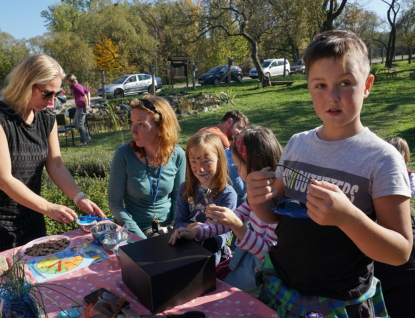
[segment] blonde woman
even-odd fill
[[[49,202],[40,196],[42,171],[45,167],[48,174],[55,184],[74,201],[77,206],[86,213],[106,217],[97,205],[86,198],[85,194],[77,187],[73,178],[62,162],[55,117],[46,107],[53,103],[54,98],[59,92],[62,80],[65,75],[60,65],[48,55],[39,54],[26,56],[11,72],[6,79],[6,85],[2,92],[4,99],[0,104],[0,252],[26,243],[32,240],[46,235],[45,215],[60,222],[67,223],[72,221],[78,216],[73,210],[65,206]]]

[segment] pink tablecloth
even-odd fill
[[[55,291],[44,289],[45,295],[53,299],[53,302],[45,298],[46,311],[50,317],[56,317],[59,311],[70,309],[75,301],[83,304],[83,298],[92,291],[100,287],[104,287],[119,296],[125,296],[127,301],[130,302],[131,310],[140,315],[147,315],[151,314],[141,303],[122,281],[119,259],[115,255],[111,253],[110,258],[83,268],[69,272],[65,275],[49,280],[45,284],[53,284],[53,288],[61,292],[62,295]],[[194,310],[202,311],[206,314],[206,318],[255,317],[273,317],[278,318],[277,313],[258,300],[245,293],[218,280],[217,281],[217,289],[203,296],[196,298],[189,302],[166,311],[162,314],[177,314]],[[84,232],[79,229],[64,234],[72,238],[72,246],[84,243],[88,239],[92,239],[92,235]],[[19,248],[0,253],[0,255],[4,255],[17,252]],[[27,275],[31,281],[35,281],[32,274],[27,268]]]

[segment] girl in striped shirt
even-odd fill
[[[274,232],[276,224],[267,224],[258,219],[246,201],[234,211],[228,208],[217,206],[213,204],[206,207],[206,216],[212,219],[191,229],[182,227],[176,230],[169,241],[172,245],[180,238],[202,240],[222,234],[232,230],[237,239],[235,252],[229,263],[229,272],[223,281],[244,291],[254,296],[258,296],[260,289],[255,282],[255,274],[261,267],[263,261],[271,246],[276,244],[277,238]],[[237,138],[231,146],[231,154],[239,173],[240,178],[246,182],[247,174],[253,171],[258,171],[266,167],[275,167],[278,163],[283,150],[270,129],[258,126],[248,126]]]

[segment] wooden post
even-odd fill
[[[154,64],[151,64],[151,71],[152,81],[152,85],[151,94],[154,95],[156,94],[156,89],[155,72],[155,68]]]
[[[105,85],[105,71],[104,69],[100,69],[101,77],[101,81],[102,93],[102,97],[105,101],[106,98]]]
[[[229,56],[228,58],[228,85],[232,84],[231,83],[231,76],[232,74],[231,67],[233,63],[233,62]]]
[[[372,65],[372,49],[370,46],[369,51],[369,61],[370,63],[368,64]]]
[[[284,54],[284,62],[283,75],[284,79],[286,76],[286,54]]]
[[[192,78],[193,90],[196,90],[195,75],[196,67],[194,61],[191,61],[192,69]]]

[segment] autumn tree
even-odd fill
[[[80,23],[80,34],[85,41],[92,47],[101,47],[101,56],[106,49],[106,54],[113,56],[113,69],[118,70],[119,74],[113,73],[117,77],[123,73],[135,73],[147,66],[155,53],[153,50],[152,40],[148,33],[147,27],[141,19],[132,9],[130,4],[126,3],[124,4],[113,4],[98,8],[84,15]],[[111,47],[106,45],[111,42]]]
[[[104,38],[103,41],[97,43],[93,48],[93,52],[95,57],[96,63],[98,68],[105,70],[107,76],[114,77],[120,72],[120,65],[116,61],[120,58],[120,54],[118,52],[118,47],[114,44],[112,40],[108,38]]]

